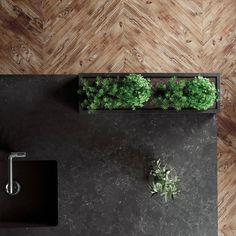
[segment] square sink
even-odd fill
[[[0,180],[0,227],[19,227],[42,226],[56,226],[58,223],[58,191],[57,168],[57,162],[49,160],[41,161],[20,161],[15,160],[13,163],[13,177],[20,185],[20,192],[16,195],[9,195],[6,191],[6,185],[8,181],[7,177],[8,169],[7,163],[0,163],[0,171],[1,175]]]

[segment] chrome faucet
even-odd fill
[[[26,152],[13,152],[9,155],[8,160],[8,183],[6,185],[6,192],[11,195],[15,195],[19,193],[21,187],[19,183],[13,179],[13,159],[16,158],[22,158],[26,157]]]

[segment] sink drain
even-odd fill
[[[16,181],[13,181],[12,191],[10,188],[10,184],[8,184],[10,183],[6,184],[6,192],[11,195],[15,195],[19,193],[21,188],[20,184]]]

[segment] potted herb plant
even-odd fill
[[[199,75],[195,77],[191,80],[182,79],[178,81],[175,76],[173,77],[165,83],[157,84],[156,99],[157,104],[161,106],[162,109],[167,110],[170,108],[172,108],[179,111],[185,108],[195,109],[200,111],[209,109],[213,106],[217,99],[217,90],[215,84],[208,79],[203,77]]]
[[[194,73],[149,73],[139,74],[117,73],[103,74],[99,73],[85,74],[79,74],[79,111],[88,113],[112,111],[121,112],[152,112],[161,113],[165,112],[170,113],[177,112],[192,113],[196,112],[205,113],[215,113],[219,111],[220,107],[218,98],[219,94],[219,88],[220,84],[219,79],[219,74],[215,73],[201,75]]]
[[[136,74],[130,74],[121,79],[111,78],[107,78],[103,79],[98,76],[94,81],[90,82],[87,80],[81,80],[81,88],[78,93],[84,98],[81,103],[81,107],[87,109],[91,113],[99,109],[110,109],[108,110],[116,109],[130,109],[134,110],[139,107],[143,107],[144,103],[148,101],[151,96],[151,85],[149,80],[145,79],[142,75]]]

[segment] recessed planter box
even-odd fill
[[[99,109],[94,112],[96,113],[115,113],[119,112],[126,113],[179,113],[216,113],[220,111],[220,100],[217,100],[213,106],[207,110],[199,111],[194,109],[188,108],[182,109],[181,111],[177,111],[174,109],[163,110],[162,108],[151,102],[147,102],[142,108],[137,108],[136,110],[128,109],[115,109],[111,110],[107,109]],[[150,79],[152,84],[160,83],[168,81],[172,76],[176,76],[177,80],[182,79],[187,79],[192,80],[196,76],[200,75],[210,79],[210,81],[214,82],[216,87],[217,91],[220,91],[220,73],[134,73],[137,74],[141,74],[145,78]],[[121,79],[130,74],[131,73],[80,73],[78,79],[78,85],[80,89],[81,79],[85,79],[94,81],[98,75],[102,78],[114,78]],[[79,95],[78,104],[78,109],[80,113],[88,114],[87,109],[82,108],[81,105],[82,100]]]

